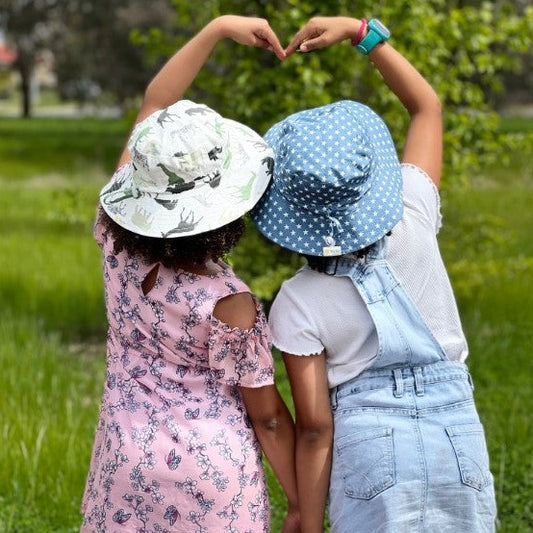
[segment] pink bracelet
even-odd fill
[[[356,36],[356,37],[351,40],[351,45],[353,46],[357,46],[361,41],[367,28],[367,21],[365,18],[361,19],[361,25]]]

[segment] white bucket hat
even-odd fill
[[[205,105],[182,100],[164,109],[154,112],[135,127],[127,144],[132,156],[131,162],[120,168],[100,193],[100,202],[107,214],[119,225],[137,234],[153,237],[171,238],[199,234],[225,225],[247,213],[257,202],[265,190],[272,174],[273,152],[266,142],[254,131],[241,123],[224,118]]]

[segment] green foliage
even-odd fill
[[[533,149],[533,135],[519,135],[501,130],[490,96],[501,90],[501,74],[520,69],[520,57],[533,43],[533,6],[518,13],[514,4],[507,2],[475,2],[473,6],[465,2],[436,0],[410,2],[408,6],[399,0],[377,3],[364,0],[358,3],[355,13],[353,3],[346,0],[314,2],[303,0],[286,0],[241,2],[236,0],[213,0],[197,3],[174,0],[176,14],[172,36],[158,30],[136,37],[154,55],[170,55],[211,19],[221,14],[234,13],[266,17],[284,45],[311,16],[318,15],[377,16],[388,24],[393,32],[392,43],[415,65],[437,90],[445,110],[445,187],[468,184],[468,178],[482,167],[499,162],[508,162],[509,153]],[[263,133],[275,122],[290,113],[341,99],[356,99],[369,105],[385,118],[400,151],[408,122],[408,116],[394,94],[386,87],[368,59],[355,52],[348,42],[307,54],[295,54],[281,64],[273,54],[225,41],[218,46],[187,96],[212,106],[225,115],[244,122]],[[267,245],[254,246],[255,250],[262,250],[258,262],[261,272],[250,271],[252,287],[266,300],[270,300],[287,272],[293,271],[294,259],[280,255]],[[234,261],[248,272],[247,255],[238,253]]]
[[[52,172],[52,160],[60,161],[58,146],[63,146],[63,160],[74,161],[79,150],[84,165],[100,149],[76,143],[74,133],[90,127],[93,144],[102,139],[119,150],[127,130],[120,121],[73,121],[62,128],[53,120],[18,121],[0,119],[2,150],[14,138],[18,150],[3,150],[0,183],[0,251],[0,364],[4,372],[0,391],[2,452],[0,456],[0,531],[7,533],[74,533],[80,529],[79,507],[88,467],[105,370],[105,324],[99,251],[89,232],[98,191],[117,156],[94,159],[90,178],[67,165]],[[531,325],[533,321],[533,293],[531,269],[509,268],[533,257],[533,241],[528,233],[533,226],[531,164],[529,154],[512,153],[512,169],[490,168],[477,175],[470,188],[450,189],[444,195],[445,226],[440,239],[447,264],[467,259],[470,265],[453,276],[454,285],[478,269],[483,279],[474,289],[458,290],[462,318],[470,346],[469,364],[475,381],[477,403],[486,431],[496,487],[502,533],[524,532],[533,530],[531,443],[533,438],[533,398],[529,391],[533,365],[531,354]],[[265,248],[260,237],[251,231],[231,259],[239,273],[248,279],[265,275],[265,293],[269,293],[267,270],[290,265],[274,248]],[[277,482],[268,470],[273,512],[273,532],[279,531],[286,503]],[[286,375],[276,354],[276,382],[290,407],[291,401]],[[531,131],[531,123],[512,119],[503,123],[506,131]],[[483,266],[488,259],[498,265],[498,276],[484,275]],[[23,152],[31,164],[26,169],[17,161]],[[9,176],[9,169],[17,168],[18,175]],[[33,150],[42,156],[31,159]]]
[[[529,49],[533,42],[533,6],[518,14],[510,2],[482,2],[470,7],[463,2],[438,0],[410,2],[407,12],[405,3],[398,0],[378,4],[368,1],[359,2],[355,14],[353,3],[343,0],[316,3],[302,0],[240,2],[225,0],[196,3],[174,0],[176,11],[174,39],[159,31],[146,36],[144,43],[151,50],[169,55],[212,18],[225,12],[266,17],[284,44],[313,15],[373,15],[381,18],[392,28],[392,42],[427,78],[437,90],[444,105],[446,121],[446,169],[452,181],[498,157],[504,147],[498,128],[498,121],[487,95],[501,90],[501,73],[520,69],[519,55]],[[248,123],[260,132],[288,113],[345,98],[361,100],[383,115],[400,146],[406,130],[407,117],[393,94],[386,88],[366,57],[360,56],[346,43],[305,55],[296,54],[281,64],[272,54],[227,42],[219,45],[191,91],[191,97],[208,103],[224,114]]]

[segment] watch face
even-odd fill
[[[382,35],[385,39],[389,38],[391,34],[389,30],[381,21],[377,19],[373,19],[373,25],[375,30]]]

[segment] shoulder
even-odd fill
[[[296,290],[304,290],[310,288],[323,279],[326,279],[330,277],[322,273],[315,271],[306,264],[302,267],[290,278],[283,282],[280,289],[280,293],[287,292],[292,292]]]
[[[413,164],[404,164],[401,165],[401,169],[403,184],[403,196],[405,208],[407,213],[415,213],[425,218],[431,226],[436,234],[442,225],[442,219],[440,209],[440,198],[439,191],[427,173],[419,167]]]
[[[322,275],[305,265],[290,278],[284,281],[274,299],[273,304],[278,306],[284,303],[292,301],[296,301],[302,296],[308,296],[312,290],[314,290],[318,283],[321,276]]]
[[[245,329],[250,329],[255,325],[257,313],[256,302],[250,292],[239,292],[220,298],[217,302],[213,311],[213,316],[222,322],[233,328]]]
[[[279,322],[287,319],[278,317],[295,316],[301,316],[306,322],[312,322],[325,311],[324,307],[342,297],[346,291],[350,292],[351,282],[348,278],[334,276],[312,270],[309,266],[304,266],[291,278],[283,283],[272,304],[270,310],[269,317],[276,317]]]

